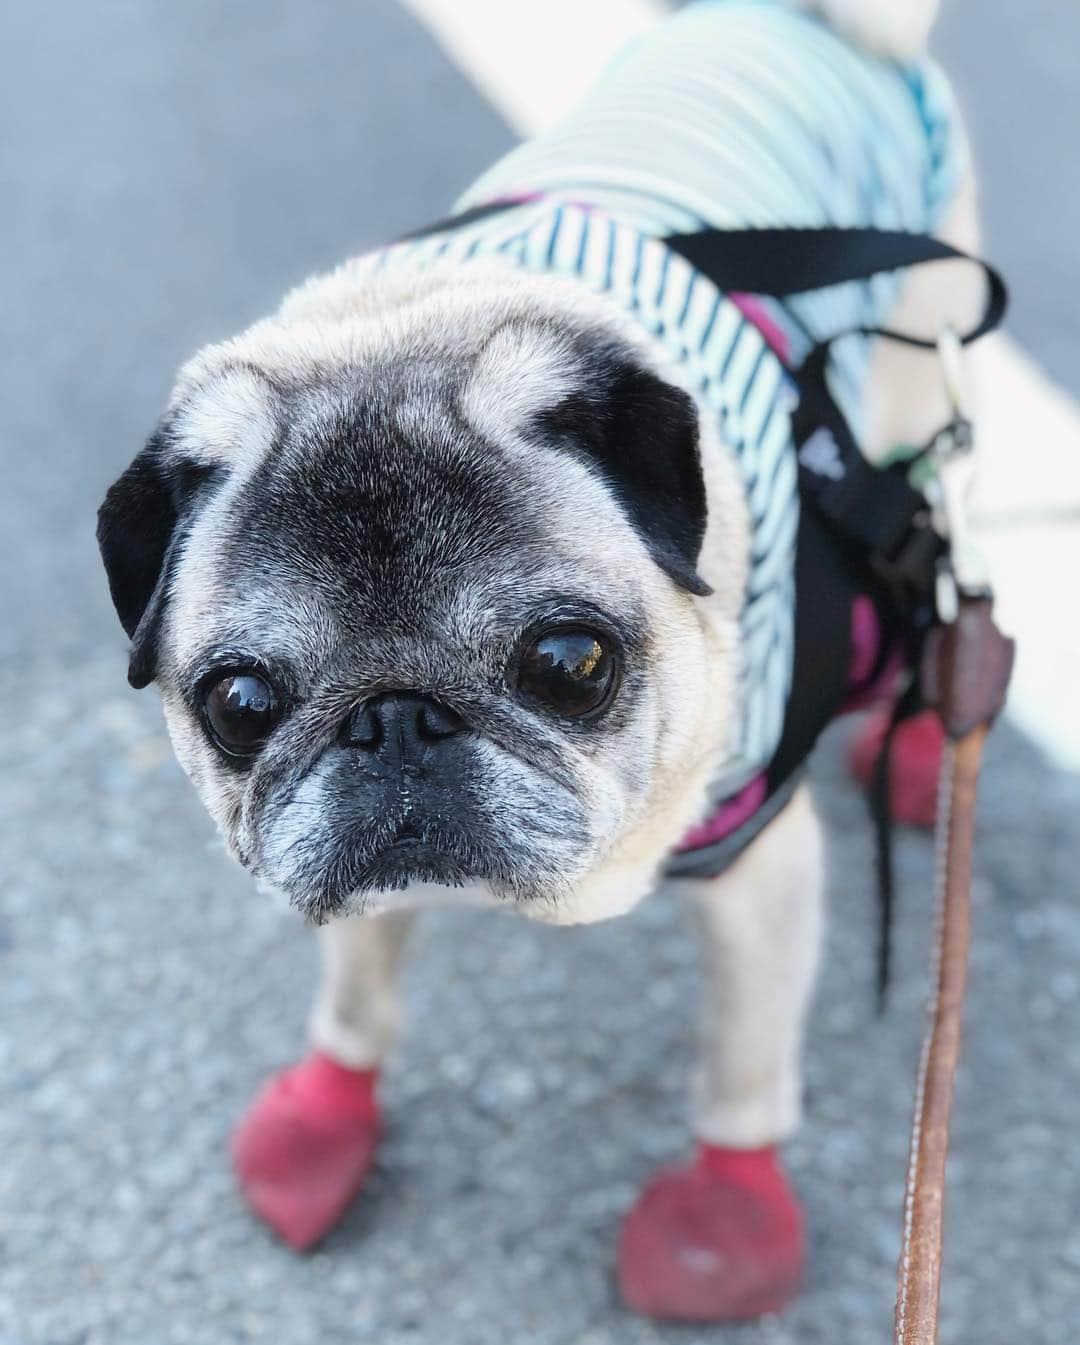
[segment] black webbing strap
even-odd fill
[[[892,941],[895,901],[895,871],[893,847],[892,815],[890,802],[892,749],[896,732],[902,723],[923,708],[918,678],[913,677],[893,703],[885,733],[875,761],[867,794],[867,802],[874,832],[879,922],[876,964],[876,995],[878,1012],[882,1013],[886,1006],[892,963]]]
[[[962,260],[982,268],[988,282],[987,301],[979,323],[961,338],[967,345],[1001,324],[1007,304],[1007,289],[1001,274],[987,263],[929,235],[864,228],[827,228],[768,228],[727,231],[712,229],[666,237],[664,244],[683,257],[724,292],[738,292],[782,298],[852,281],[865,281],[879,274],[937,261]],[[924,337],[880,328],[854,329],[863,335],[879,335],[920,348],[935,349],[937,336]]]
[[[908,479],[910,463],[902,460],[888,466],[875,466],[865,457],[829,389],[826,377],[828,345],[816,346],[802,365],[792,372],[800,396],[791,420],[798,464],[800,496],[844,546],[850,566],[861,575],[867,591],[880,590],[908,626],[923,628],[931,616],[937,562],[944,546],[932,528],[925,497]]]

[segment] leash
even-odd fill
[[[940,622],[927,636],[919,673],[923,701],[937,711],[948,739],[941,775],[936,833],[935,928],[931,954],[931,989],[919,1066],[903,1210],[903,1227],[897,1278],[894,1345],[937,1345],[946,1167],[955,1076],[959,1058],[971,922],[970,903],[977,783],[985,739],[1004,702],[1014,657],[1014,642],[1001,634],[993,620],[992,597],[978,554],[967,539],[965,502],[972,465],[972,435],[960,400],[957,341],[946,333],[939,345],[955,418],[932,448],[938,459],[937,523],[949,545],[947,571],[942,572],[938,596]]]
[[[990,598],[963,596],[955,622],[932,633],[923,670],[927,699],[934,699],[949,738],[942,769],[936,836],[936,927],[932,950],[932,977],[927,1026],[919,1065],[904,1202],[902,1241],[898,1269],[894,1345],[936,1345],[942,1258],[945,1176],[955,1075],[959,1057],[970,929],[970,894],[977,782],[985,738],[1004,700],[1013,658],[1013,642],[1002,636],[993,622]]]

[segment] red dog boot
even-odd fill
[[[702,1144],[695,1163],[661,1172],[646,1188],[622,1226],[618,1255],[618,1279],[621,1295],[629,1308],[652,1318],[676,1321],[715,1322],[745,1320],[780,1311],[791,1302],[801,1283],[805,1257],[802,1209],[781,1167],[776,1149],[736,1150]]]
[[[940,720],[934,711],[925,711],[902,722],[897,728],[893,738],[889,775],[890,812],[895,821],[911,826],[933,828],[936,816],[938,783],[945,738]],[[892,711],[887,708],[870,715],[855,737],[849,750],[849,763],[852,773],[864,788],[869,788]]]
[[[375,1094],[376,1070],[350,1070],[320,1052],[312,1052],[303,1062],[272,1077],[254,1100],[232,1135],[232,1157],[239,1184],[252,1209],[297,1251],[309,1249],[332,1228],[358,1193],[370,1169],[379,1135],[379,1116]]]

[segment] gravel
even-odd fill
[[[576,931],[536,927],[510,916],[471,911],[432,912],[422,923],[409,973],[409,1031],[385,1081],[389,1131],[369,1191],[319,1251],[304,1260],[284,1249],[248,1215],[232,1186],[225,1152],[229,1127],[267,1072],[298,1053],[315,969],[313,939],[295,915],[264,900],[226,858],[169,752],[153,696],[127,692],[116,655],[86,662],[74,696],[65,673],[9,677],[0,687],[8,712],[1,806],[9,865],[2,901],[0,1180],[0,1345],[179,1345],[190,1342],[351,1340],[476,1345],[526,1339],[541,1345],[721,1341],[725,1332],[661,1328],[629,1316],[616,1304],[611,1273],[616,1223],[649,1172],[688,1149],[686,1081],[694,1053],[695,951],[677,896],[661,892],[623,921]],[[1080,1069],[1080,916],[1074,903],[1080,781],[1055,774],[1007,727],[993,742],[980,828],[972,986],[951,1168],[943,1343],[1056,1345],[1069,1339],[1080,1282],[1080,1168],[1072,1140]],[[841,770],[842,732],[834,732],[816,762],[817,795],[831,825],[832,909],[829,953],[810,1038],[807,1123],[788,1155],[809,1210],[813,1257],[806,1291],[789,1315],[730,1333],[744,1345],[887,1339],[929,920],[930,841],[903,835],[896,981],[890,1011],[879,1021],[872,1009],[873,888],[865,808]]]

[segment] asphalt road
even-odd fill
[[[301,1050],[315,951],[297,918],[266,903],[224,856],[168,749],[153,693],[126,689],[123,651],[91,540],[95,504],[153,424],[181,358],[265,312],[289,283],[435,213],[512,137],[425,33],[390,0],[364,3],[35,4],[11,0],[0,57],[6,128],[0,168],[13,234],[0,259],[4,489],[0,500],[0,1345],[156,1345],[352,1341],[394,1345],[647,1345],[718,1341],[781,1345],[887,1340],[928,919],[929,842],[904,837],[896,995],[884,1021],[871,1013],[873,907],[869,829],[840,767],[842,730],[825,743],[816,765],[819,799],[832,825],[833,923],[809,1057],[808,1123],[789,1155],[809,1207],[814,1252],[807,1291],[787,1318],[729,1332],[656,1329],[617,1308],[610,1279],[615,1225],[646,1174],[687,1147],[684,1085],[693,1050],[694,952],[675,900],[663,894],[615,925],[563,932],[463,911],[427,919],[409,975],[411,1031],[387,1078],[388,1137],[370,1193],[313,1258],[294,1258],[249,1218],[233,1191],[224,1153],[229,1126],[266,1073]],[[972,994],[952,1160],[942,1345],[1068,1345],[1080,1316],[1080,1165],[1075,1142],[1080,1073],[1079,777],[1055,772],[1007,725],[994,741],[981,816]],[[1014,331],[1054,374],[1078,390],[1075,128],[1080,15],[1070,0],[956,0],[940,44],[968,98],[985,169],[990,248],[1020,276]]]

